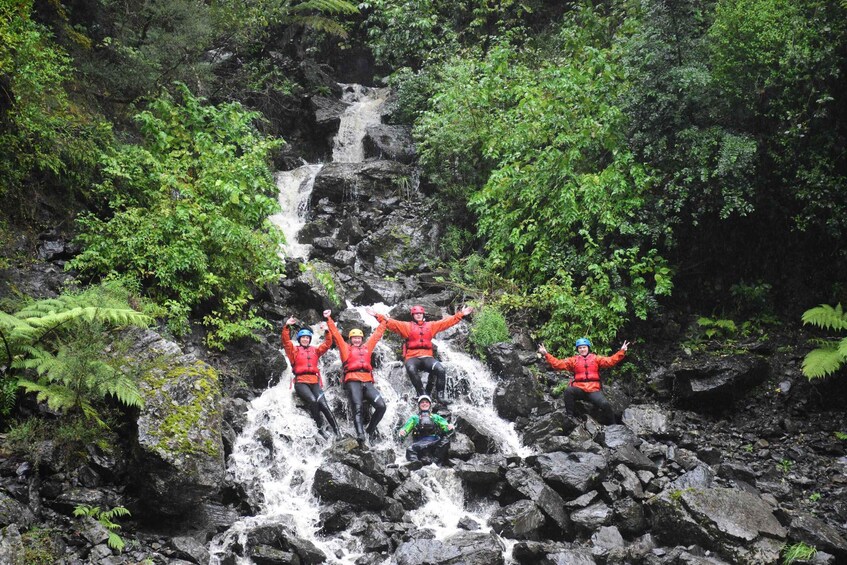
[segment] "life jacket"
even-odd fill
[[[595,381],[596,382],[600,381],[599,367],[594,353],[590,353],[583,357],[578,355],[574,366],[573,370],[574,376],[574,381],[579,382]]]
[[[413,431],[414,438],[428,437],[427,436],[437,435],[439,428],[436,423],[432,420],[430,411],[421,412],[419,416],[419,420]]]
[[[359,372],[372,373],[373,369],[371,361],[371,354],[364,345],[356,347],[351,345],[349,348],[349,354],[347,359],[344,363],[344,370],[345,374]]]
[[[299,382],[299,377],[305,375],[316,375],[318,378],[318,383],[322,385],[322,381],[318,366],[319,357],[316,348],[310,346],[306,347],[300,346],[296,346],[297,355],[292,365],[292,371],[294,375],[294,382]]]
[[[403,351],[404,355],[407,350],[426,349],[433,349],[433,345],[432,341],[433,335],[432,326],[430,322],[426,322],[419,324],[412,322],[410,333],[405,342]]]

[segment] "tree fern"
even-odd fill
[[[148,325],[152,318],[129,307],[125,290],[115,283],[109,283],[77,293],[67,293],[56,298],[34,301],[14,314],[0,312],[0,389],[7,391],[13,386],[35,394],[38,402],[46,402],[50,409],[62,413],[77,412],[96,422],[103,424],[94,405],[95,401],[110,395],[127,406],[141,405],[141,397],[133,381],[117,368],[116,361],[105,356],[108,329]],[[12,408],[4,391],[0,404],[0,415],[8,415]],[[25,378],[18,378],[17,372],[25,372]]]
[[[803,373],[808,379],[820,378],[836,372],[847,362],[847,337],[840,339],[829,339],[820,341],[820,346],[810,352],[805,356],[802,366]],[[827,305],[821,305],[806,311],[802,317],[803,324],[810,324],[823,329],[840,331],[847,330],[847,316],[840,303],[834,307]]]

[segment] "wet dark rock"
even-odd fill
[[[514,421],[519,417],[525,417],[530,415],[534,409],[538,407],[543,397],[539,384],[527,370],[522,370],[519,374],[500,384],[495,391],[494,406],[500,416],[509,421]]]
[[[333,133],[337,131],[340,123],[341,116],[347,109],[350,105],[336,98],[320,96],[312,96],[310,102],[314,115],[315,122],[321,130],[327,133]]]
[[[470,459],[475,453],[475,446],[468,436],[462,433],[456,432],[451,440],[448,452],[448,458],[466,460]]]
[[[399,302],[408,296],[408,292],[404,284],[399,282],[376,277],[363,277],[362,282],[362,290],[360,294],[356,294],[353,298],[354,302],[358,304],[373,304],[377,303],[394,304]]]
[[[457,420],[456,429],[467,436],[473,444],[476,452],[481,453],[492,454],[497,452],[497,443],[496,438],[473,423],[459,416]]]
[[[634,432],[637,436],[648,436],[663,437],[667,435],[669,430],[669,418],[665,410],[658,406],[646,405],[631,405],[623,413],[621,422]]]
[[[301,561],[297,555],[292,552],[288,552],[265,545],[257,545],[250,548],[248,555],[256,565],[301,565]]]
[[[672,366],[665,377],[669,382],[676,402],[694,410],[722,410],[732,405],[735,400],[744,396],[744,392],[767,380],[771,375],[770,365],[764,358],[750,355],[733,355],[720,357],[705,355],[683,361]]]
[[[615,502],[613,506],[615,523],[623,534],[629,536],[638,535],[644,532],[647,527],[647,521],[642,504],[630,498],[624,498]]]
[[[529,426],[524,429],[523,434],[524,442],[528,445],[534,445],[549,441],[552,437],[566,435],[572,432],[576,427],[576,423],[571,419],[567,418],[563,411],[553,411],[533,421]]]
[[[789,527],[790,539],[800,541],[816,548],[833,554],[843,560],[847,560],[847,539],[834,527],[807,513],[800,513],[792,518]]]
[[[426,500],[426,494],[422,485],[416,481],[412,480],[407,480],[398,488],[394,491],[393,495],[406,511],[414,510],[422,506]]]
[[[629,428],[623,425],[611,425],[604,428],[597,439],[597,443],[605,447],[612,449],[620,448],[624,446],[629,446],[637,448],[640,444],[642,440]]]
[[[613,515],[612,509],[603,502],[597,502],[584,508],[571,512],[570,518],[574,525],[585,530],[593,532],[601,526],[608,525]]]
[[[317,496],[332,501],[342,501],[366,508],[380,509],[386,504],[386,493],[384,487],[363,473],[343,463],[333,462],[319,468],[315,474],[314,491]]]
[[[491,372],[497,379],[506,381],[518,379],[523,375],[523,366],[518,351],[517,346],[511,342],[501,342],[490,345],[486,349],[486,360]]]
[[[538,474],[531,470],[518,468],[507,471],[506,479],[511,487],[536,504],[544,513],[548,517],[553,521],[560,531],[566,535],[570,534],[571,526],[570,520],[564,509],[564,500],[552,488],[548,486]]]
[[[348,202],[369,202],[377,198],[384,197],[387,193],[396,190],[399,179],[412,178],[412,169],[408,166],[395,161],[381,160],[362,163],[330,163],[324,166],[316,177],[310,200],[312,207],[323,198],[327,198],[331,202],[337,204]]]
[[[201,565],[209,563],[210,557],[206,544],[201,542],[194,538],[189,536],[177,536],[172,539],[171,543],[175,551],[175,556]]]
[[[504,537],[514,539],[538,540],[541,536],[538,530],[544,526],[546,520],[544,515],[538,507],[530,500],[521,500],[496,510],[489,521],[489,524],[495,532]]]
[[[621,463],[633,469],[654,472],[657,470],[657,465],[637,448],[629,444],[625,444],[610,451],[609,459],[613,463]]]
[[[479,454],[474,456],[466,462],[461,463],[455,467],[456,474],[464,481],[471,483],[492,484],[498,481],[505,475],[506,465],[506,458],[500,454],[485,455]]]
[[[750,493],[736,489],[717,488],[703,489],[688,488],[681,490],[666,490],[649,501],[650,519],[654,534],[665,543],[678,544],[696,544],[720,553],[724,558],[739,562],[771,563],[777,560],[787,533],[773,514],[771,508],[762,498]]]
[[[714,473],[707,465],[698,465],[698,466],[682,475],[671,483],[670,488],[678,490],[689,489],[707,489],[712,486],[714,479]]]
[[[398,565],[434,565],[438,564],[449,565],[500,565],[504,563],[502,543],[492,534],[476,532],[460,532],[449,537],[443,541],[431,539],[422,539],[405,542],[398,547],[394,555],[394,559]]]
[[[603,456],[591,453],[578,452],[574,453],[552,452],[537,457],[535,464],[539,471],[542,478],[564,496],[573,497],[586,493],[604,479],[607,471],[607,462]]]
[[[363,142],[366,159],[374,158],[392,160],[407,164],[412,164],[416,154],[410,126],[400,125],[387,125],[381,124],[368,127]]]
[[[22,528],[27,529],[35,523],[35,517],[31,510],[25,505],[10,497],[5,493],[0,490],[0,527],[12,524],[16,524]]]

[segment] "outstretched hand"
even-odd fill
[[[297,323],[297,320],[293,315],[286,320],[286,326],[292,326]]]
[[[473,308],[469,306],[465,306],[460,310],[464,317],[465,316],[466,316],[473,312]]]
[[[323,311],[323,315],[325,319],[329,319],[331,316],[331,310],[329,309]]]
[[[406,438],[405,437],[407,434],[408,433],[404,430],[400,430],[399,432],[399,436],[402,438]]]
[[[544,345],[543,344],[539,344],[537,352],[545,356],[548,353]]]
[[[366,313],[371,316],[375,317],[377,316],[377,312],[372,308],[370,307],[368,307],[364,309],[365,313]]]
[[[625,340],[622,345],[620,350],[627,351],[629,344],[629,342]]]
[[[327,331],[328,327],[329,326],[325,323],[327,322],[321,322],[319,326],[322,331]]]

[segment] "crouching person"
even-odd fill
[[[399,432],[399,437],[404,438],[411,432],[415,441],[406,449],[406,459],[410,462],[409,467],[414,468],[419,468],[425,464],[434,462],[438,464],[442,463],[449,449],[450,439],[454,426],[441,416],[430,412],[432,401],[428,395],[421,395],[418,400],[419,413],[411,415]]]

